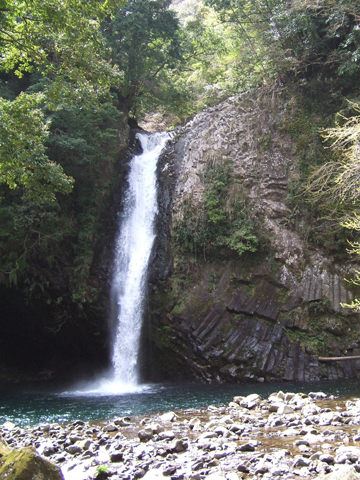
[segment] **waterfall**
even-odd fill
[[[167,133],[146,134],[138,133],[137,137],[141,144],[143,152],[133,157],[131,161],[123,215],[116,247],[115,262],[115,271],[112,288],[112,293],[116,299],[117,311],[117,329],[113,347],[112,361],[114,369],[114,381],[122,385],[132,386],[137,385],[139,380],[138,363],[140,336],[141,332],[148,263],[155,238],[154,225],[154,220],[158,211],[157,196],[156,168],[158,159],[165,144],[169,137]]]

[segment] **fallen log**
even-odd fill
[[[348,356],[346,357],[318,357],[318,361],[324,362],[331,361],[347,361],[356,360],[360,360],[360,356]]]

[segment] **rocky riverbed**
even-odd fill
[[[220,407],[210,406],[206,409],[169,412],[138,418],[117,418],[104,422],[85,422],[80,420],[69,424],[48,424],[21,428],[7,421],[0,428],[0,440],[11,449],[33,447],[39,455],[49,460],[60,468],[65,480],[130,480],[142,478],[148,480],[167,477],[176,480],[199,480],[204,478],[214,480],[259,479],[308,479],[324,477],[329,480],[360,479],[360,399],[345,400],[329,397],[320,392],[307,394],[284,393],[280,391],[272,394],[266,400],[255,394],[244,397],[236,397],[226,406]]]

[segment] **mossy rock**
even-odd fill
[[[20,450],[14,451],[0,458],[0,480],[65,480],[59,468],[41,457],[32,449],[27,447]]]
[[[11,451],[12,450],[8,447],[6,445],[1,439],[1,436],[0,438],[0,462],[2,457],[10,453]]]

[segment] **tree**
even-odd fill
[[[307,82],[317,77],[327,81],[330,77],[337,76],[333,82],[339,88],[348,88],[354,85],[354,74],[358,73],[360,68],[360,35],[359,26],[360,5],[353,0],[338,2],[330,0],[311,1],[296,0],[291,2],[280,0],[205,0],[206,4],[212,6],[220,15],[221,20],[233,26],[233,33],[240,41],[244,53],[240,56],[241,68],[249,69],[247,62],[253,67],[252,75],[258,77],[259,81],[265,83],[279,75],[284,79],[288,76]]]
[[[341,202],[354,202],[359,198],[360,192],[360,115],[358,115],[347,118],[339,114],[336,127],[320,130],[325,141],[331,142],[330,148],[337,154],[337,161],[327,162],[314,172],[310,178],[308,187],[315,199],[322,200],[328,198],[337,199]],[[360,106],[353,102],[349,102],[353,109],[360,114]]]
[[[40,109],[40,104],[54,107],[59,101],[70,103],[80,98],[94,104],[100,93],[108,90],[110,77],[119,75],[117,68],[109,64],[105,42],[99,25],[116,5],[122,5],[121,0],[117,2],[92,0],[34,0],[30,1],[0,0],[0,50],[1,64],[0,71],[13,72],[20,77],[36,71],[48,77],[48,82],[44,83],[43,94],[35,95],[20,94],[14,101],[1,99],[2,125],[0,131],[0,183],[7,183],[10,188],[21,186],[25,189],[27,198],[36,198],[38,202],[43,201],[54,200],[56,192],[69,193],[72,185],[72,180],[64,174],[62,168],[47,158],[44,142],[48,135],[48,123]]]
[[[25,194],[26,198],[38,201],[53,201],[57,192],[65,194],[71,192],[73,180],[64,174],[62,167],[49,160],[45,152],[44,144],[49,134],[49,125],[39,107],[44,97],[38,94],[28,95],[22,93],[13,101],[4,100],[0,96],[0,116],[2,120],[0,127],[0,183],[7,183],[11,189],[21,186],[25,188]]]
[[[121,0],[114,2],[106,0],[64,0],[60,2],[53,0],[35,0],[29,1],[0,0],[1,25],[0,30],[0,53],[2,61],[1,70],[14,71],[20,76],[25,73],[37,69],[54,75],[65,74],[80,87],[85,81],[87,85],[95,80],[104,81],[103,76],[107,70],[106,48],[99,26],[101,22],[116,4],[121,5]]]
[[[168,8],[172,0],[129,0],[112,18],[108,17],[103,25],[103,31],[111,50],[112,65],[117,66],[121,74],[112,82],[111,91],[116,97],[118,105],[125,111],[132,109],[142,96],[150,94],[156,96],[162,95],[158,82],[159,74],[165,69],[174,69],[181,61],[181,44],[179,34],[179,23],[175,13]]]
[[[340,203],[347,203],[353,212],[345,221],[341,222],[341,226],[356,232],[360,232],[360,217],[358,211],[358,202],[360,194],[360,105],[350,102],[349,103],[358,115],[346,118],[342,115],[338,115],[343,124],[338,121],[335,127],[322,130],[322,134],[325,141],[331,141],[330,148],[335,151],[338,157],[337,161],[328,162],[318,169],[310,178],[309,189],[315,198],[319,200],[330,198],[332,202],[337,199]],[[360,255],[360,241],[349,242],[351,248],[347,251],[352,254]],[[349,307],[360,313],[360,299],[356,299],[349,304],[342,305]],[[360,272],[356,271],[355,279],[349,280],[349,282],[360,286]]]

